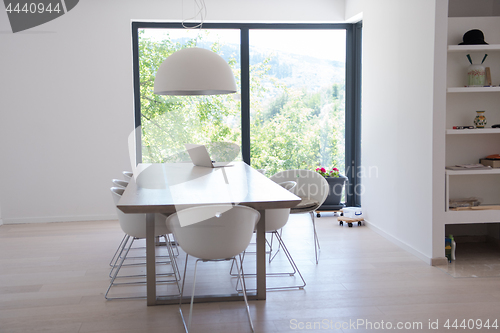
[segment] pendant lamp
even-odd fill
[[[165,95],[214,95],[235,93],[237,89],[235,79],[232,71],[227,62],[220,56],[214,52],[206,49],[194,47],[179,50],[170,55],[160,66],[155,76],[154,89],[154,94]]]

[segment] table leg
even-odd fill
[[[260,210],[261,217],[257,225],[256,246],[257,265],[256,269],[257,275],[257,299],[262,300],[266,300],[266,255],[265,228],[265,210]]]
[[[147,213],[146,216],[146,257],[147,293],[147,306],[156,305],[156,278],[155,239],[155,213]]]

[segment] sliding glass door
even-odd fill
[[[250,105],[251,163],[255,168],[264,169],[270,174],[289,169],[314,169],[318,167],[332,168],[337,167],[343,175],[345,168],[345,78],[346,30],[300,30],[290,29],[282,30],[258,29],[249,31],[250,71]]]
[[[135,119],[136,128],[141,128],[136,137],[137,163],[146,162],[160,163],[188,160],[184,147],[185,142],[207,144],[219,142],[237,143],[242,149],[237,158],[259,169],[266,169],[269,175],[288,169],[314,169],[319,166],[327,168],[336,167],[350,178],[350,184],[355,184],[357,173],[352,170],[359,162],[359,138],[360,118],[359,89],[360,51],[355,32],[356,24],[283,24],[205,23],[202,29],[184,29],[180,23],[132,22],[134,65]],[[210,49],[222,56],[233,69],[239,91],[232,95],[208,96],[158,96],[153,93],[154,77],[162,61],[178,49],[194,46]],[[347,203],[357,193],[347,193]]]
[[[138,30],[140,106],[141,141],[142,162],[149,163],[175,162],[188,159],[184,146],[187,143],[208,144],[215,142],[229,142],[241,145],[241,123],[240,100],[233,95],[203,96],[161,96],[153,94],[154,78],[157,70],[163,61],[172,53],[183,48],[196,46],[217,52],[229,63],[234,73],[239,87],[240,77],[240,31],[232,29],[217,29],[203,30],[144,28]],[[241,154],[236,158],[241,160]]]

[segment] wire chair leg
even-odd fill
[[[238,265],[236,258],[234,258],[234,262],[236,262],[236,264],[238,272],[238,280],[241,281],[242,286],[242,290],[246,307],[247,314],[249,322],[251,329],[252,333],[254,330],[253,324],[251,318],[249,307],[248,300],[247,301],[246,287],[243,274],[242,275],[243,269],[243,263],[242,259],[241,254],[239,256],[241,268]]]
[[[172,246],[169,235],[168,234],[164,236],[167,246],[167,250],[169,254],[173,272],[175,278],[179,293],[180,295],[180,287],[179,283],[180,279],[181,279],[179,270]]]
[[[126,252],[123,256],[118,267],[115,267],[115,271],[109,286],[105,294],[105,298],[108,299],[112,299],[107,296],[111,288],[112,287],[117,276],[119,271],[123,264],[129,251],[132,246],[133,242],[134,239],[132,237],[132,240],[126,251]]]
[[[180,295],[179,300],[179,310],[184,327],[186,332],[190,332],[188,331],[188,327],[186,324],[184,316],[183,317],[182,307],[183,293],[185,284],[186,274],[188,259],[189,254],[186,254],[186,256],[184,268],[184,273],[183,278]]]
[[[189,316],[188,321],[188,331],[190,330],[192,317],[193,307],[195,292],[196,277],[198,261],[199,263],[200,259],[199,259],[195,261],[194,275],[192,291],[190,306]]]
[[[122,265],[123,267],[126,259],[127,259],[129,251],[132,249],[132,245],[135,239],[127,234],[127,237],[123,244],[123,246],[115,261],[109,274],[110,279],[111,277],[112,279],[115,274],[113,273],[117,270],[121,269]]]
[[[124,235],[111,260],[110,261],[109,265],[112,266],[114,266],[114,262],[113,264],[114,260],[116,264],[115,258],[119,252],[121,253],[120,249],[122,249],[122,245],[126,238],[129,235],[125,234]]]
[[[320,247],[319,241],[316,230],[314,214],[313,212],[310,212],[312,220],[314,237],[314,241],[315,253],[316,264],[318,264],[319,260],[318,258],[318,254]]]
[[[116,269],[119,261],[126,247],[129,240],[130,240],[130,236],[129,235],[125,235],[124,238],[120,244],[121,248],[120,247],[119,252],[111,266],[112,267],[109,274],[109,277],[112,278],[114,270]]]
[[[302,285],[298,286],[289,287],[289,288],[293,288],[297,287],[300,289],[304,288],[306,285],[306,283],[296,264],[293,259],[284,242],[279,234],[276,235],[276,236],[281,245],[283,251],[294,271],[293,275],[294,275],[296,271],[299,275],[303,283]]]
[[[279,241],[278,244],[278,248],[272,257],[271,258],[272,250],[272,245],[269,255],[269,263],[273,262],[272,261],[276,256],[279,252],[281,247],[281,243]],[[272,244],[272,240],[274,236],[274,232],[272,232],[271,235],[271,246]],[[280,235],[281,236],[283,229],[282,227],[279,231]]]

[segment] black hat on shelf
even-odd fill
[[[484,39],[484,35],[482,31],[477,29],[473,29],[466,32],[463,36],[463,42],[458,44],[461,45],[470,45],[483,44],[487,44]]]

